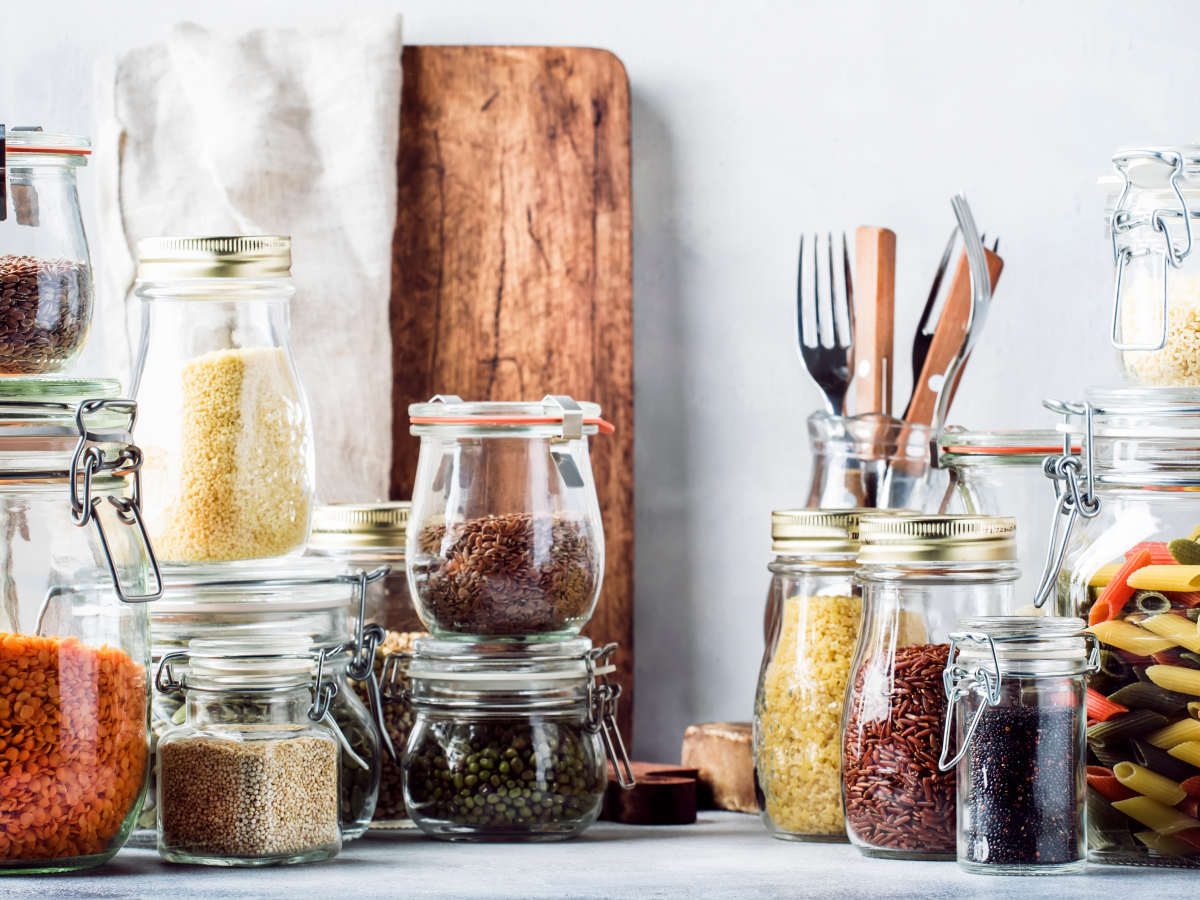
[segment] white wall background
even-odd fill
[[[800,230],[851,230],[859,224],[885,225],[898,233],[897,402],[902,407],[910,386],[907,345],[953,219],[947,198],[965,189],[981,229],[1000,238],[1006,266],[987,329],[962,383],[950,420],[975,428],[1032,427],[1051,423],[1038,404],[1044,396],[1078,396],[1086,385],[1116,382],[1116,371],[1105,336],[1111,267],[1100,221],[1103,199],[1094,184],[1118,144],[1197,139],[1194,52],[1200,6],[1188,0],[1137,4],[1100,0],[1065,2],[867,2],[659,0],[507,0],[287,0],[109,0],[0,0],[0,121],[92,134],[91,77],[93,58],[161,39],[171,24],[188,19],[210,28],[285,26],[353,15],[403,12],[406,43],[589,45],[613,50],[627,65],[633,97],[637,447],[637,755],[676,760],[684,726],[695,721],[749,718],[759,658],[771,510],[804,503],[809,465],[804,419],[820,402],[798,363],[793,334],[796,246]],[[90,213],[94,193],[86,173],[81,193]]]

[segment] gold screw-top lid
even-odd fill
[[[142,237],[138,243],[138,280],[147,281],[205,278],[282,278],[290,276],[291,258],[291,237],[276,235],[251,235],[247,236],[183,237]]]
[[[314,512],[310,546],[322,549],[384,548],[404,548],[411,503],[406,501],[367,504],[334,504],[317,506]]]
[[[1016,560],[1016,520],[1010,517],[963,515],[913,515],[909,516],[865,517],[860,520],[859,536],[861,545],[859,559],[861,563],[994,561]]]
[[[913,510],[883,510],[871,508],[845,509],[825,509],[804,508],[772,512],[772,551],[778,554],[826,554],[857,553],[859,549],[859,520],[866,516],[881,516],[901,514],[916,515]]]

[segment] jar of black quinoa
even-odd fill
[[[424,833],[447,841],[554,841],[579,835],[595,821],[602,807],[607,786],[607,759],[612,761],[622,787],[633,787],[632,772],[615,721],[619,686],[608,683],[608,674],[615,669],[607,661],[616,645],[594,649],[588,639],[531,644],[450,642],[427,638],[417,640],[407,670],[416,720],[402,761],[408,814]]]
[[[957,857],[960,867],[975,874],[1040,875],[1080,873],[1086,864],[1086,754],[1088,653],[1081,620],[1056,616],[963,618],[952,635],[944,682],[949,705],[939,765],[942,771],[957,770]]]

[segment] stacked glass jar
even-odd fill
[[[403,759],[405,797],[412,820],[427,834],[447,840],[554,840],[578,835],[593,822],[601,809],[608,779],[605,756],[615,765],[622,786],[632,786],[632,774],[614,719],[620,687],[610,682],[612,645],[598,649],[578,634],[594,610],[604,573],[603,530],[588,451],[588,437],[609,429],[596,405],[550,395],[540,403],[465,402],[452,395],[409,407],[413,433],[422,439],[407,539],[406,569],[416,611],[432,636],[416,639],[411,653],[390,655],[384,681],[393,696],[408,696],[416,717]]]
[[[121,397],[117,381],[70,377],[88,336],[94,302],[91,266],[79,208],[75,174],[91,153],[88,138],[0,125],[0,376],[0,611],[0,795],[0,871],[65,872],[101,865],[118,852],[133,827],[143,799],[149,768],[148,710],[149,616],[146,604],[163,592],[157,564],[142,518],[140,473],[145,455],[131,440],[138,405]]]

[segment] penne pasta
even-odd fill
[[[1157,665],[1146,668],[1146,675],[1153,683],[1168,690],[1195,695],[1200,695],[1200,671],[1168,666]]]
[[[1123,762],[1114,767],[1113,774],[1122,785],[1137,793],[1151,798],[1167,806],[1174,806],[1188,797],[1187,793],[1175,782],[1131,762]]]
[[[1135,844],[1130,834],[1129,819],[1112,807],[1111,802],[1090,786],[1087,791],[1087,823],[1088,845],[1090,849],[1109,849],[1117,847],[1130,847]]]
[[[1200,798],[1200,776],[1193,776],[1180,784],[1180,787],[1188,793],[1188,795],[1194,798]]]
[[[1174,715],[1189,707],[1190,695],[1169,691],[1154,684],[1139,681],[1121,688],[1107,697],[1110,701],[1132,708],[1146,708],[1167,716]],[[1200,709],[1200,701],[1196,704]]]
[[[1110,620],[1094,625],[1085,630],[1095,635],[1102,642],[1140,657],[1148,657],[1153,653],[1162,651],[1179,645],[1175,641],[1147,631],[1137,626],[1121,620]]]
[[[1131,552],[1126,562],[1101,591],[1088,613],[1088,624],[1094,625],[1117,618],[1128,600],[1133,596],[1135,589],[1129,581],[1133,574],[1151,565],[1151,553],[1145,549]]]
[[[1171,724],[1151,733],[1145,735],[1142,739],[1157,747],[1168,750],[1184,742],[1195,742],[1200,741],[1200,721],[1189,718]]]
[[[1162,776],[1181,783],[1187,779],[1200,773],[1200,769],[1173,756],[1167,751],[1136,738],[1131,741],[1133,752],[1132,761]]]
[[[1197,852],[1196,848],[1190,844],[1172,835],[1161,835],[1153,831],[1135,832],[1134,837],[1151,849],[1167,855],[1186,856]]]
[[[1187,703],[1187,710],[1189,715],[1194,719],[1200,719],[1200,701],[1195,701]]]
[[[1200,652],[1200,636],[1197,632],[1197,625],[1186,618],[1167,613],[1151,616],[1141,623],[1141,627],[1162,637],[1167,638],[1193,652]]]
[[[1100,566],[1087,582],[1090,587],[1105,587],[1112,579],[1122,567],[1123,563],[1113,563]]]
[[[1168,835],[1188,829],[1200,827],[1200,821],[1173,808],[1165,805],[1149,797],[1143,796],[1112,803],[1114,808],[1156,832]]]
[[[1200,742],[1194,741],[1188,741],[1172,747],[1167,751],[1171,756],[1190,764],[1196,766],[1200,767]]]
[[[1147,565],[1138,569],[1127,577],[1127,586],[1137,589],[1160,591],[1178,591],[1185,592],[1200,588],[1200,566],[1192,565]]]
[[[1151,731],[1157,730],[1167,724],[1166,717],[1149,710],[1142,709],[1129,712],[1093,726],[1087,729],[1087,741],[1095,747],[1109,747]]]
[[[1104,721],[1116,715],[1129,712],[1129,708],[1117,702],[1112,701],[1097,691],[1089,687],[1086,694],[1087,712],[1089,719],[1098,722]]]

